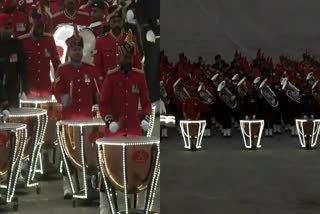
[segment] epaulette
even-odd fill
[[[82,62],[82,63],[87,65],[94,66],[94,64],[92,63],[86,62]]]
[[[108,70],[107,75],[109,75],[114,73],[118,71],[119,71],[120,67],[115,67],[115,68]]]
[[[70,64],[71,63],[68,62],[61,64],[57,67],[60,68],[65,67],[66,66]]]
[[[133,67],[132,70],[139,73],[143,73],[144,75],[144,70]]]
[[[88,16],[90,15],[86,12],[82,11],[77,11],[77,14]]]
[[[18,37],[19,40],[25,39],[30,37],[31,34],[29,33],[25,33],[27,34],[24,34]]]
[[[64,12],[65,11],[60,11],[52,15],[52,18],[54,18],[58,16],[63,14]]]
[[[45,32],[43,34],[44,36],[53,37],[53,34]]]

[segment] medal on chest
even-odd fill
[[[86,84],[89,84],[91,82],[90,78],[88,74],[85,74],[84,76],[84,80]]]
[[[16,26],[16,31],[18,32],[22,32],[26,31],[26,24],[24,23],[17,23]]]
[[[139,93],[140,92],[138,84],[133,84],[132,87],[132,93]]]
[[[50,57],[51,56],[49,50],[46,48],[44,49],[45,53],[45,57]]]

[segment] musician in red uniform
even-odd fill
[[[32,18],[33,26],[32,30],[28,33],[19,37],[19,39],[23,41],[24,49],[26,56],[28,69],[29,81],[29,91],[27,96],[48,96],[53,93],[52,88],[52,83],[50,77],[50,62],[51,62],[55,72],[60,64],[60,60],[59,58],[54,40],[51,34],[44,32],[45,24],[44,16],[36,10],[33,10],[31,18]]]
[[[94,59],[94,63],[99,74],[99,79],[102,83],[109,70],[119,67],[119,45],[124,42],[125,38],[127,37],[128,33],[124,31],[124,21],[122,12],[122,8],[119,6],[113,6],[109,8],[109,14],[107,19],[109,20],[109,26],[111,30],[104,36],[96,40],[96,49]],[[133,63],[133,67],[140,69],[142,68],[141,57],[135,36],[132,40],[134,47]]]
[[[30,27],[28,13],[24,5],[24,9],[23,7],[17,7],[16,2],[12,0],[4,0],[1,6],[1,10],[6,13],[10,15],[12,24],[13,32],[13,37],[17,38],[17,37],[22,35],[26,33],[30,30]]]
[[[99,105],[100,114],[106,123],[105,134],[106,137],[117,136],[137,136],[142,135],[142,129],[148,131],[149,125],[146,118],[151,114],[151,104],[149,98],[149,94],[144,74],[142,70],[134,69],[133,67],[132,59],[134,51],[134,45],[129,37],[133,36],[129,33],[125,43],[118,46],[120,57],[120,67],[109,71],[102,87]],[[100,213],[106,214],[109,210],[106,196],[102,187],[100,195]],[[144,115],[140,116],[138,111],[139,99]]]
[[[89,26],[90,24],[90,18],[89,14],[83,11],[78,10],[78,4],[77,0],[64,0],[64,9],[56,13],[52,16],[52,22],[53,28],[57,27],[59,24],[68,23],[73,23],[82,26]]]
[[[90,11],[92,22],[89,27],[90,28],[92,29],[96,36],[97,37],[102,37],[107,32],[107,28],[105,25],[105,11],[106,5],[104,1],[102,0],[93,0],[91,5],[91,9]]]
[[[75,25],[75,31],[74,35],[66,40],[66,43],[68,47],[67,53],[70,58],[70,62],[68,62],[59,66],[57,72],[57,77],[55,81],[55,95],[57,99],[63,105],[62,114],[62,119],[84,119],[93,117],[92,108],[94,99],[98,100],[97,99],[99,90],[95,76],[95,73],[93,65],[82,63],[83,49],[83,39],[79,35],[77,31],[77,27]],[[68,182],[66,176],[64,176],[64,199],[71,199],[72,195],[70,187]]]

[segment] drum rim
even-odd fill
[[[160,138],[155,136],[148,137],[144,136],[135,136],[133,137],[108,137],[100,138],[96,140],[96,144],[99,145],[104,146],[102,145],[120,146],[124,146],[143,145],[153,145],[160,144]]]
[[[0,123],[0,131],[6,131],[14,129],[15,130],[19,130],[24,129],[28,126],[26,124],[18,123]]]
[[[38,108],[24,107],[20,108],[9,108],[10,114],[9,113],[9,118],[16,117],[22,117],[22,116],[26,117],[37,116],[41,116],[47,114],[47,110]],[[32,112],[22,112],[25,114],[12,114],[12,111],[15,113],[14,111],[19,110],[21,109],[25,110],[29,110]],[[4,116],[1,113],[0,112],[0,117]]]
[[[52,96],[32,96],[28,97],[25,99],[20,99],[20,104],[37,104],[54,103],[58,103],[55,97],[53,96],[55,95],[50,95]]]
[[[63,120],[57,121],[57,123],[56,124],[61,126],[63,125],[75,127],[88,126],[105,126],[105,122],[100,118],[87,118],[89,119],[69,120]],[[76,124],[77,123],[79,124]]]

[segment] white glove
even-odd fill
[[[22,100],[26,100],[27,98],[26,94],[24,93],[26,92],[22,92],[20,93],[19,94],[19,98]]]
[[[63,107],[69,106],[68,105],[70,99],[70,96],[68,94],[64,94],[66,95],[61,96],[61,102]]]
[[[149,124],[146,120],[142,120],[141,123],[141,125],[140,125],[144,131],[147,131],[149,128]]]
[[[7,110],[3,110],[2,112],[3,116],[3,121],[6,121],[8,118],[10,114],[11,113]]]
[[[97,112],[99,111],[99,106],[100,105],[97,104],[93,105],[92,110],[92,111]]]
[[[109,128],[110,132],[113,133],[117,132],[119,129],[119,124],[118,123],[113,121],[113,122],[110,123]]]

